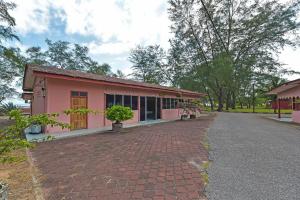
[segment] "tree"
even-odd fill
[[[49,58],[49,63],[54,66],[56,66],[63,69],[72,69],[76,67],[74,66],[70,66],[70,64],[72,65],[73,63],[71,62],[72,54],[70,47],[70,43],[65,41],[58,41],[54,42],[50,41],[52,40],[46,39],[46,43],[48,46],[48,48],[46,52],[45,53],[47,57],[48,60]]]
[[[113,77],[119,78],[126,79],[126,75],[120,70],[117,70],[117,72],[113,74]]]
[[[14,32],[13,28],[15,25],[15,19],[10,15],[9,11],[15,8],[15,4],[10,2],[6,2],[2,0],[0,0],[0,55],[0,72],[1,70],[0,77],[0,103],[7,98],[12,96],[16,94],[16,90],[14,88],[12,84],[12,80],[13,80],[15,75],[19,72],[19,68],[15,66],[18,64],[15,56],[14,53],[16,49],[9,49],[5,47],[3,43],[10,40],[19,39]]]
[[[251,94],[249,90],[250,86],[257,80],[263,78],[260,74],[278,73],[281,65],[277,60],[276,55],[286,46],[293,46],[297,44],[297,33],[300,24],[296,21],[300,6],[300,1],[289,2],[284,4],[274,0],[257,1],[239,0],[224,1],[216,0],[205,1],[183,0],[169,0],[169,12],[172,23],[171,30],[174,34],[175,39],[180,42],[181,49],[180,60],[188,60],[186,67],[188,72],[187,75],[192,74],[198,76],[204,80],[199,82],[199,88],[205,89],[204,84],[209,90],[218,100],[218,110],[221,111],[225,102],[227,109],[229,104],[235,107],[236,99],[240,96],[246,97]],[[185,87],[186,82],[180,87]]]
[[[100,65],[98,63],[90,67],[88,71],[87,72],[100,75],[110,75],[112,74],[111,70],[111,66],[109,64],[105,63],[104,63]]]
[[[0,0],[0,22],[1,20],[0,29],[0,51],[2,51],[6,48],[3,45],[3,41],[9,40],[18,39],[18,38],[14,32],[13,27],[16,25],[15,20],[10,14],[9,11],[14,9],[16,6],[15,4],[11,2],[7,2],[3,0]]]
[[[164,50],[158,45],[153,45],[155,46],[150,45],[145,47],[138,45],[136,48],[131,50],[129,59],[133,64],[132,68],[134,72],[132,74],[135,79],[145,82],[151,83],[160,84],[165,82],[164,74],[162,69],[165,67],[165,62],[166,56]]]
[[[25,61],[29,64],[47,65],[49,65],[49,64],[47,60],[47,58],[44,52],[42,52],[41,47],[31,47],[26,50],[26,54],[27,60]]]
[[[18,108],[17,105],[16,105],[11,102],[7,102],[9,103],[5,103],[1,105],[0,106],[0,114],[5,114],[5,115],[9,114],[9,112],[13,110]]]
[[[83,71],[86,72],[103,75],[112,75],[111,68],[109,64],[105,63],[101,65],[96,61],[94,60],[88,55],[89,51],[88,47],[77,44],[72,44],[66,41],[56,41],[54,42],[48,39],[46,40],[47,48],[44,52],[40,47],[31,47],[26,50],[25,60],[24,64],[27,63],[43,65],[48,66],[55,66],[64,69]]]

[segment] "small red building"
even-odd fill
[[[66,70],[53,67],[45,67],[34,65],[27,65],[25,71],[23,85],[23,98],[31,102],[31,114],[48,113],[60,113],[58,120],[66,123],[70,123],[73,129],[95,129],[108,126],[111,126],[111,122],[105,118],[103,111],[114,104],[128,106],[134,111],[134,115],[133,119],[126,121],[125,124],[135,124],[143,121],[163,119],[164,120],[174,120],[180,118],[181,110],[177,106],[178,100],[184,100],[197,99],[206,95],[201,93],[180,89],[123,79],[86,73],[72,70]],[[91,114],[81,117],[71,114],[71,117],[61,113],[66,110],[72,108],[88,108],[92,110],[100,111],[101,114]],[[46,127],[45,132],[62,132],[63,130],[58,127]]]
[[[287,102],[289,102],[290,107],[293,110],[292,117],[293,122],[300,123],[300,79],[296,79],[298,80],[291,81],[283,84],[271,90],[268,94],[273,95],[277,95],[277,99],[278,115],[279,119],[281,116],[281,112],[280,112],[283,107],[282,105],[286,105]]]

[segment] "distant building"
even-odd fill
[[[293,122],[300,123],[300,79],[296,79],[298,80],[291,81],[283,84],[271,90],[268,94],[273,95],[277,95],[277,101],[278,115],[279,119],[281,116],[281,112],[280,112],[283,106],[286,106],[286,102],[289,102],[290,107],[293,110],[292,117]]]

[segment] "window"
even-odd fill
[[[125,95],[124,98],[124,106],[126,107],[130,107],[131,109],[131,96]]]
[[[163,98],[163,109],[167,109],[167,99],[165,98]]]
[[[163,98],[162,101],[163,105],[162,106],[163,109],[176,109],[178,106],[179,101],[180,103],[180,99],[170,98]]]
[[[171,99],[169,98],[167,98],[166,107],[168,109],[172,108],[171,107]]]
[[[132,108],[131,106],[132,110],[138,110],[138,97],[136,96],[132,96]]]
[[[87,92],[79,92],[79,95],[83,97],[86,97],[87,96]]]
[[[167,98],[163,98],[163,109],[174,109],[175,107],[175,99]]]
[[[118,95],[106,94],[106,108],[108,108],[114,105],[122,105],[126,107],[130,107],[133,110],[138,110],[138,98],[137,96],[123,95]]]
[[[79,97],[79,96],[83,97],[87,97],[87,92],[81,92],[75,91],[71,91],[71,96],[75,97]]]
[[[114,95],[106,94],[106,108],[108,108],[114,105]]]
[[[79,96],[79,92],[75,91],[71,91],[71,96]]]
[[[123,105],[123,96],[121,95],[115,95],[115,105]]]
[[[171,107],[169,108],[174,109],[176,108],[175,102],[175,99],[173,97],[171,100]]]
[[[178,108],[178,105],[179,99],[175,99],[175,108]]]

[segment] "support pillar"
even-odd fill
[[[293,97],[292,100],[292,110],[294,111],[296,109],[295,104],[295,97]]]
[[[278,118],[281,118],[281,103],[279,97],[277,100],[278,114]]]

